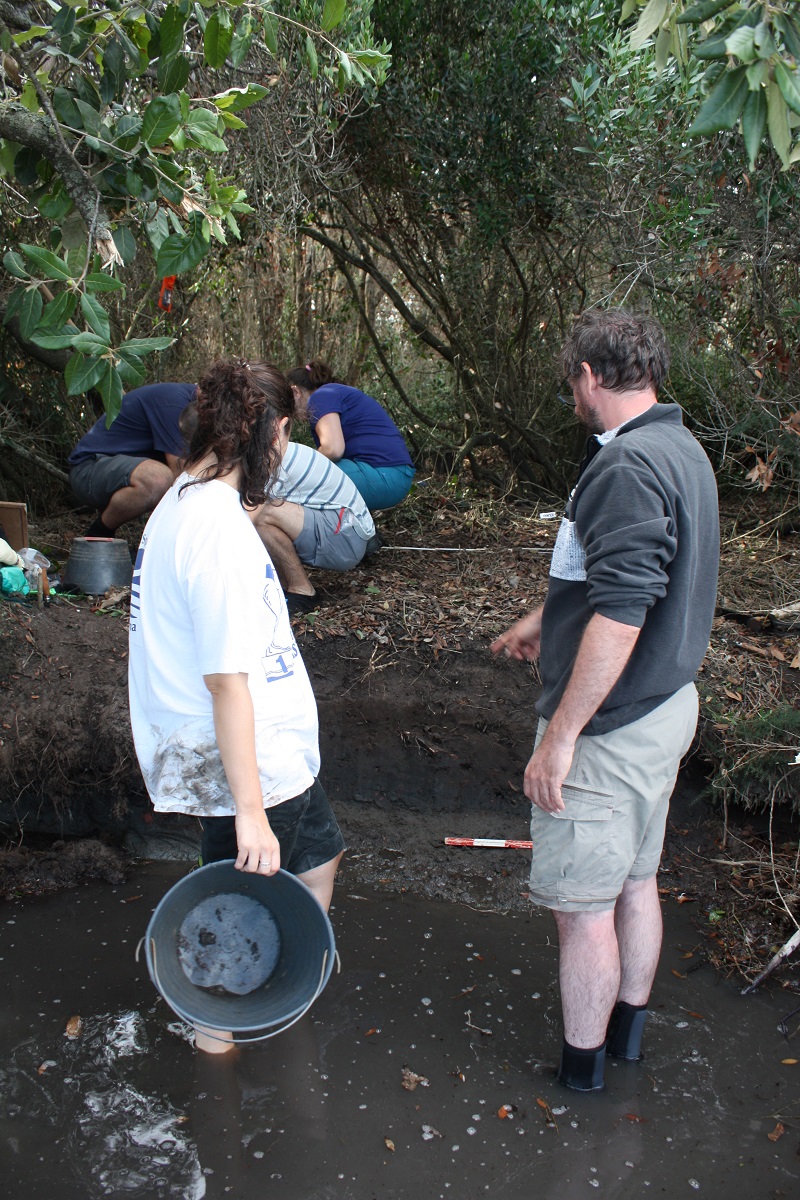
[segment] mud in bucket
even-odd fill
[[[301,1017],[313,1004],[330,978],[336,953],[331,921],[309,888],[296,877],[282,870],[270,877],[238,871],[232,860],[211,864],[189,874],[170,889],[153,912],[145,938],[146,961],[152,982],[175,1013],[185,1022],[218,1031],[231,1031],[236,1041],[258,1041],[281,1032]],[[244,1038],[235,1036],[246,1032],[252,1036]]]

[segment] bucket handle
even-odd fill
[[[254,1037],[246,1038],[234,1038],[230,1043],[228,1039],[219,1037],[213,1032],[204,1027],[204,1034],[210,1038],[231,1045],[243,1045],[261,1042],[284,1032],[289,1029],[306,1015],[323,990],[329,951],[325,949],[323,953],[319,984],[314,994],[299,1014],[282,1026]],[[158,977],[156,942],[151,938],[150,945],[153,968],[153,981],[159,993],[178,1018],[189,1027],[196,1028],[173,1005],[164,993]],[[338,951],[334,952],[338,974],[341,970],[341,960]],[[140,948],[145,939],[143,937],[137,947],[136,958],[138,962]]]

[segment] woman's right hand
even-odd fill
[[[274,875],[280,869],[280,846],[263,809],[260,814],[237,814],[235,820],[238,853],[235,864],[236,868],[247,872]]]

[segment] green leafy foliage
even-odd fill
[[[243,189],[219,178],[208,159],[226,156],[232,139],[248,125],[238,114],[253,109],[269,92],[261,83],[241,81],[261,72],[269,50],[274,81],[283,76],[291,86],[314,87],[314,107],[321,115],[343,87],[375,88],[383,79],[388,65],[387,48],[374,45],[370,20],[372,0],[307,0],[288,15],[265,0],[227,0],[141,5],[122,0],[51,0],[48,4],[20,6],[19,24],[35,11],[37,21],[5,38],[6,70],[0,104],[0,181],[23,193],[43,219],[40,238],[9,249],[3,261],[8,278],[23,284],[10,292],[5,312],[21,339],[43,350],[73,350],[64,374],[70,395],[98,387],[110,413],[116,410],[123,389],[142,381],[141,357],[171,345],[172,338],[130,338],[119,346],[119,305],[126,295],[123,274],[141,253],[149,256],[155,274],[191,276],[213,245],[240,234],[239,220],[252,212]],[[167,320],[152,305],[136,311],[137,334]],[[341,44],[330,41],[334,29]]]
[[[673,56],[683,68],[687,54],[703,66],[703,86],[707,95],[687,132],[693,137],[705,137],[739,128],[752,171],[766,136],[786,171],[800,160],[800,142],[794,142],[795,117],[800,115],[800,85],[797,66],[800,55],[800,6],[793,0],[779,0],[767,6],[759,0],[701,0],[684,9],[683,0],[624,0],[621,20],[631,22],[630,47],[640,52],[658,30],[663,63]],[[723,63],[727,68],[720,76],[719,69]]]

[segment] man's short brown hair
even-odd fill
[[[591,309],[584,312],[576,321],[562,351],[562,371],[569,380],[580,376],[582,362],[586,362],[604,387],[612,391],[623,391],[652,386],[657,393],[669,370],[670,354],[664,330],[656,319],[647,315],[637,315],[618,308],[606,310]]]

